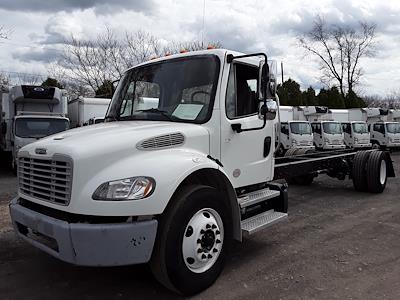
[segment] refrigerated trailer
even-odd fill
[[[71,128],[79,127],[89,125],[95,124],[103,122],[111,99],[105,98],[89,98],[81,96],[68,102],[68,111],[71,123]]]
[[[145,62],[126,71],[122,78],[114,95],[103,124],[78,128],[25,146],[18,154],[20,168],[18,194],[10,203],[11,219],[17,234],[26,241],[61,260],[77,265],[94,266],[113,266],[148,263],[155,277],[170,290],[187,295],[197,293],[212,285],[222,271],[227,250],[232,240],[243,241],[245,237],[286,219],[288,210],[287,177],[314,177],[322,173],[341,179],[351,178],[356,189],[376,193],[384,191],[388,177],[395,176],[389,153],[377,150],[357,152],[341,151],[326,153],[304,153],[307,149],[296,149],[296,155],[280,159],[275,158],[275,125],[279,120],[279,100],[276,94],[276,71],[264,53],[245,54],[223,49],[214,49],[172,55]],[[141,97],[158,98],[158,107],[134,110]],[[129,93],[138,86],[137,93]]]

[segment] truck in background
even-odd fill
[[[106,114],[111,99],[105,98],[89,98],[81,96],[68,102],[68,111],[71,124],[71,128],[80,127],[104,122],[104,118]]]
[[[41,138],[69,129],[69,120],[67,117],[67,100],[61,89],[54,87],[47,87],[24,85],[11,87],[7,96],[3,96],[2,101],[2,124],[1,137],[3,151],[11,151],[12,159],[12,166],[15,173],[17,170],[17,153],[20,148]]]
[[[344,149],[347,147],[344,143],[344,136],[340,122],[334,120],[331,111],[327,107],[315,106],[308,106],[302,107],[303,113],[305,118],[310,121],[313,133],[313,139],[316,149],[321,150],[331,150]]]
[[[370,139],[370,132],[369,134],[367,123],[365,122],[363,117],[364,113],[362,109],[330,109],[330,113],[333,120],[341,122],[342,128],[344,135],[344,142],[347,147],[356,149],[365,148],[370,148],[372,145]]]
[[[292,149],[307,149],[314,150],[312,129],[309,122],[303,118],[299,120],[299,112],[300,109],[298,107],[286,106],[279,106],[280,122],[280,136],[279,140],[277,134],[277,139],[280,143],[279,148],[279,153],[280,155],[284,154],[287,150]]]
[[[395,148],[400,147],[400,123],[388,119],[393,118],[393,112],[391,117],[388,109],[384,109],[376,108],[364,108],[365,113],[364,116],[368,124],[369,130],[371,137],[371,142],[373,147],[380,148]]]

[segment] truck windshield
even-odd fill
[[[133,68],[125,73],[115,93],[109,110],[106,117],[106,121],[142,120],[204,123],[210,118],[213,106],[217,85],[219,70],[219,59],[213,55],[202,55],[168,60]]]
[[[365,123],[354,123],[352,124],[353,130],[354,132],[360,134],[368,133],[368,131],[367,124]]]
[[[65,119],[35,118],[17,118],[15,125],[15,135],[22,138],[41,138],[69,129],[69,121]]]
[[[341,134],[342,132],[342,128],[340,124],[341,123],[335,122],[327,122],[323,123],[323,131],[328,134]]]
[[[294,134],[298,134],[302,135],[304,134],[311,135],[311,127],[309,123],[305,122],[293,122],[295,123],[290,123],[290,128],[292,133]]]
[[[386,125],[386,129],[388,133],[400,133],[400,123],[387,123]]]

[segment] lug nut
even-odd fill
[[[217,244],[221,243],[221,241],[217,239],[215,242]]]
[[[212,257],[212,255],[210,254],[208,254],[208,258],[211,259]]]
[[[212,226],[212,229],[216,229],[217,227],[214,223]]]
[[[207,224],[206,227],[208,229],[212,228],[211,227],[211,225]]]
[[[204,259],[206,259],[208,257],[204,254],[202,254],[201,258]]]
[[[220,231],[218,230],[216,230],[215,234],[219,235],[220,233]]]
[[[215,247],[213,250],[214,253],[218,252],[218,251]]]

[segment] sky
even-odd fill
[[[305,55],[304,51],[298,47],[296,37],[310,30],[317,15],[322,16],[327,22],[349,26],[356,26],[360,20],[377,23],[376,56],[372,58],[365,58],[361,62],[365,74],[358,89],[360,93],[384,95],[400,91],[400,0],[322,0],[318,1],[300,0],[238,0],[181,0],[53,0],[49,1],[37,0],[0,0],[0,25],[12,31],[8,40],[0,40],[0,73],[19,72],[46,76],[49,64],[55,63],[60,56],[64,41],[73,35],[81,39],[91,39],[109,27],[122,34],[126,31],[144,30],[164,40],[189,41],[202,39],[221,42],[225,48],[247,53],[263,51],[270,57],[284,64],[284,77],[297,80],[303,89],[311,85],[318,90],[321,86],[319,65],[313,57]]]

